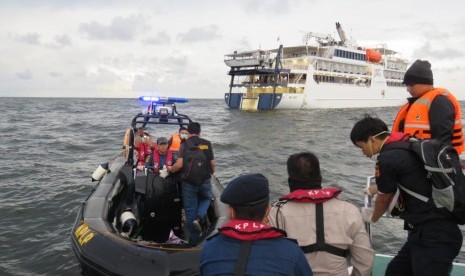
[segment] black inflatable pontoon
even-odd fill
[[[163,178],[151,172],[140,172],[135,169],[133,147],[129,146],[127,157],[117,157],[109,163],[106,173],[82,204],[76,219],[71,235],[73,249],[82,269],[83,275],[199,275],[199,261],[202,242],[227,220],[225,205],[219,201],[219,197],[223,189],[217,178],[212,175],[212,198],[208,213],[209,226],[200,245],[193,247],[182,241],[188,239],[182,217],[182,205],[178,179],[176,175]],[[134,135],[138,126],[157,125],[158,130],[162,125],[176,124],[185,126],[191,121],[189,117],[177,113],[175,104],[170,100],[152,102],[146,113],[137,114],[131,123],[130,145],[133,145]],[[128,213],[135,223],[129,229],[125,222]],[[172,237],[176,237],[173,242]]]

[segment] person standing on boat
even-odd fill
[[[418,138],[427,139],[434,138],[451,145],[461,154],[465,147],[461,119],[461,110],[460,105],[456,98],[448,91],[442,88],[435,88],[433,85],[433,74],[431,70],[431,64],[425,60],[416,60],[405,73],[403,83],[407,86],[407,90],[413,97],[407,98],[408,102],[400,109],[395,119],[392,129],[393,132],[402,132]]]
[[[302,252],[295,241],[287,239],[285,231],[271,227],[264,222],[270,209],[269,200],[269,184],[267,178],[260,173],[242,175],[233,179],[222,193],[220,200],[228,205],[228,216],[230,220],[221,227],[218,234],[209,238],[202,249],[200,260],[200,271],[202,276],[219,275],[293,275],[312,276],[312,271]]]
[[[302,152],[290,156],[287,161],[288,182],[291,193],[282,197],[273,207],[269,216],[269,225],[285,230],[290,238],[296,238],[310,265],[315,275],[337,275],[344,276],[348,275],[347,261],[349,260],[353,267],[353,275],[371,276],[374,257],[374,253],[360,213],[357,207],[347,201],[336,199],[341,190],[337,188],[322,188],[322,179],[318,158],[312,152]]]
[[[182,170],[182,194],[188,232],[189,232],[189,243],[196,246],[200,240],[200,235],[206,230],[207,224],[206,216],[211,199],[211,176],[215,170],[215,162],[211,142],[200,137],[201,127],[198,122],[192,122],[187,126],[188,134],[188,139],[181,146],[178,157],[175,164],[167,170],[170,174]],[[203,154],[203,160],[197,159],[195,160],[191,158],[192,154],[199,149]],[[195,180],[189,177],[187,177],[193,175],[197,176]],[[191,164],[191,161],[196,161],[195,164]],[[202,166],[197,165],[202,164]]]
[[[389,133],[387,125],[380,119],[365,115],[365,117],[356,123],[351,131],[350,138],[353,143],[362,150],[363,154],[370,158],[377,157],[376,172],[375,176],[378,192],[374,209],[366,207],[362,208],[362,216],[365,222],[374,223],[389,209],[390,202],[398,190],[400,200],[394,199],[398,202],[400,209],[400,216],[404,221],[404,229],[409,231],[407,240],[398,253],[388,265],[385,275],[392,276],[412,275],[425,276],[436,276],[449,275],[452,268],[452,262],[459,253],[463,239],[461,231],[449,212],[437,209],[431,200],[425,202],[406,192],[404,188],[430,199],[432,195],[432,186],[428,180],[422,162],[414,152],[389,146],[388,144],[408,139],[408,135],[397,132]],[[401,184],[403,188],[398,189]]]
[[[173,134],[169,139],[168,142],[168,148],[173,151],[175,152],[179,151],[180,147],[183,142],[187,140],[188,136],[188,132],[186,127],[182,126],[179,129],[178,133]]]

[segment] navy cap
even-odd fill
[[[225,189],[222,194],[220,199],[224,203],[235,206],[255,205],[269,200],[269,183],[266,177],[259,173],[250,174],[242,175],[231,180],[229,184]]]
[[[159,137],[157,140],[157,144],[162,144],[163,143],[167,144],[168,142],[168,140],[164,137]]]

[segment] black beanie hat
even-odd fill
[[[433,74],[431,70],[431,64],[427,61],[417,60],[409,67],[404,76],[403,84],[409,85],[420,84],[428,84],[433,85]]]
[[[237,177],[230,181],[229,185],[224,190],[220,198],[222,202],[231,205],[236,206],[255,205],[269,200],[269,185],[268,181],[266,177],[259,173],[253,174],[248,174]]]

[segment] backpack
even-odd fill
[[[192,143],[193,142],[186,141],[186,148],[183,154],[183,159],[182,180],[191,184],[199,185],[203,183],[210,178],[210,162],[206,157],[203,151],[199,146]]]
[[[416,154],[423,163],[428,179],[432,186],[432,198],[433,202],[437,208],[444,208],[450,212],[458,224],[465,225],[465,175],[463,174],[462,167],[458,153],[452,146],[444,143],[436,139],[432,139],[424,140],[411,137],[408,142],[397,142],[386,144],[389,148],[398,148],[410,150]],[[414,197],[427,203],[429,198],[414,192],[399,184],[399,188]]]

